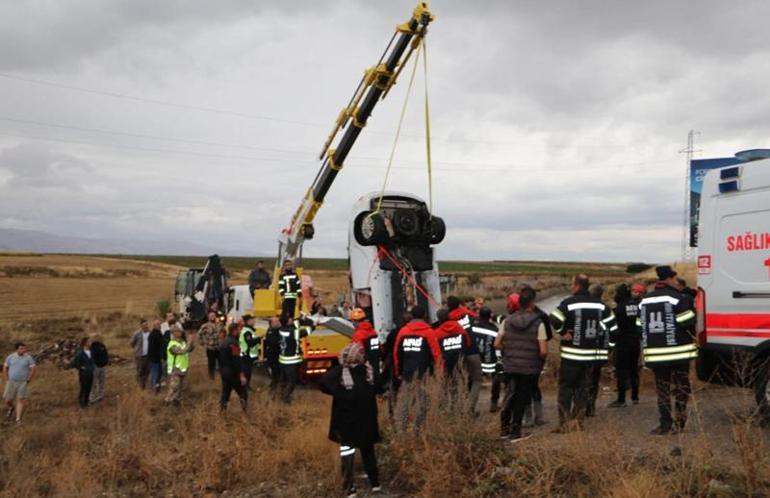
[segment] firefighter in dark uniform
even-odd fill
[[[279,288],[279,293],[282,298],[282,304],[281,319],[283,320],[287,317],[295,318],[296,303],[300,289],[300,280],[294,270],[292,260],[287,260],[281,273],[278,284]]]
[[[660,425],[651,432],[657,436],[681,431],[685,428],[687,404],[690,393],[690,382],[689,377],[690,361],[697,357],[697,347],[693,340],[692,329],[696,317],[692,298],[680,291],[676,277],[677,273],[669,266],[658,266],[656,272],[659,280],[654,289],[640,302],[639,323],[642,335],[642,349],[645,365],[653,370],[655,376]],[[672,417],[671,403],[672,385],[675,402],[675,417]]]
[[[618,329],[618,333],[610,339],[614,344],[614,354],[617,382],[617,399],[607,406],[611,408],[626,407],[626,393],[629,381],[631,386],[631,399],[634,404],[639,404],[639,360],[641,348],[641,338],[637,324],[639,313],[639,304],[645,292],[644,286],[640,284],[635,284],[630,288],[625,284],[620,284],[616,290],[614,300],[616,304],[615,313]]]
[[[561,335],[558,402],[559,408],[559,427],[553,432],[562,433],[574,428],[580,428],[586,411],[592,374],[597,363],[606,362],[608,357],[608,329],[614,326],[614,316],[609,307],[589,294],[588,290],[590,282],[586,275],[581,274],[575,276],[572,281],[573,295],[563,300],[550,316],[555,331]]]
[[[287,404],[291,404],[293,392],[299,379],[300,368],[303,360],[302,351],[302,339],[308,336],[309,332],[307,327],[294,320],[291,316],[281,319],[281,327],[279,330],[280,341],[279,342],[279,357],[278,359],[281,371],[280,381],[282,386],[281,395],[281,400]]]
[[[492,322],[492,313],[490,309],[486,307],[482,307],[479,311],[479,319],[473,323],[471,330],[471,336],[475,343],[480,354],[482,374],[489,376],[495,376],[497,365],[497,352],[494,348],[494,341],[498,332],[498,325]],[[497,402],[499,398],[499,383],[498,381],[497,398],[493,395],[490,407],[491,412],[498,411]]]
[[[607,363],[606,359],[603,361],[595,361],[594,368],[591,374],[591,378],[588,401],[586,407],[586,417],[593,417],[595,414],[595,407],[599,391],[602,369]],[[601,301],[604,293],[604,287],[600,284],[594,284],[589,289],[589,293],[592,297]],[[606,331],[608,334],[608,357],[609,355],[609,350],[613,345],[613,338],[617,332],[617,326],[614,322]]]

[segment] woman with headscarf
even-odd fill
[[[353,480],[354,461],[356,449],[360,451],[366,473],[373,492],[380,492],[380,487],[374,445],[380,440],[376,397],[381,391],[374,379],[373,367],[366,361],[364,348],[360,344],[352,342],[341,351],[339,365],[331,368],[320,382],[322,392],[333,396],[329,435],[329,439],[340,444],[340,451],[344,490],[349,497],[356,496],[356,489]]]

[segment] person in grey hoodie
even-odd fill
[[[522,421],[525,409],[532,399],[547,352],[547,334],[543,317],[535,309],[536,291],[531,288],[523,288],[520,293],[520,309],[505,319],[502,330],[495,340],[495,347],[502,351],[503,370],[508,388],[501,413],[501,437],[516,443],[530,436],[522,434]]]

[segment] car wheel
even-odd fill
[[[413,210],[407,209],[396,210],[393,216],[393,223],[396,233],[404,237],[411,237],[417,234],[419,230],[419,219],[417,213]]]
[[[433,216],[435,217],[431,217],[427,224],[427,231],[429,239],[429,244],[434,245],[441,243],[444,239],[446,234],[446,226],[442,218]]]
[[[388,241],[388,234],[384,219],[380,214],[373,213],[370,211],[364,211],[358,215],[354,221],[354,235],[356,242],[362,246],[382,245]]]

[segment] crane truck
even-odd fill
[[[443,220],[433,215],[423,200],[411,194],[385,192],[362,196],[354,206],[349,225],[348,249],[351,277],[351,300],[356,306],[364,308],[382,339],[393,330],[408,304],[423,303],[434,320],[440,298],[438,270],[433,247],[443,240],[446,230]],[[343,165],[378,102],[386,97],[409,59],[418,50],[433,17],[426,2],[419,2],[407,22],[399,25],[377,64],[366,71],[348,104],[339,114],[318,158],[321,162],[320,168],[287,227],[281,231],[272,284],[269,289],[257,289],[251,294],[247,285],[233,287],[230,291],[230,320],[247,313],[257,318],[257,334],[265,334],[268,319],[281,313],[281,297],[278,291],[278,281],[285,261],[292,260],[300,275],[303,243],[315,235],[313,222]],[[349,341],[354,327],[344,319],[315,317],[315,331],[303,340],[303,358],[302,377],[306,379],[322,374],[336,362],[339,352]],[[297,313],[307,314],[311,311],[301,306]]]

